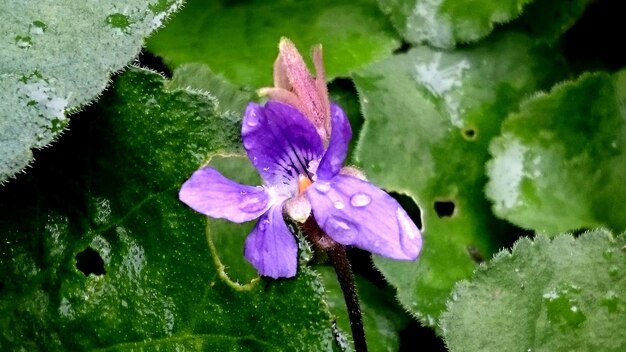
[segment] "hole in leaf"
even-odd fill
[[[480,252],[478,248],[471,245],[470,245],[466,247],[466,248],[469,255],[473,261],[479,264],[484,262],[485,260],[483,256]]]
[[[394,53],[392,54],[399,54],[408,52],[411,48],[411,44],[406,41],[403,40],[400,47],[392,52]]]
[[[410,196],[404,194],[400,194],[395,192],[388,192],[392,197],[397,200],[402,207],[420,230],[422,229],[421,211],[419,207],[413,200]]]
[[[434,208],[439,218],[446,217],[451,217],[453,214],[455,210],[455,205],[453,201],[447,200],[442,200],[438,201],[434,201]]]
[[[464,130],[463,129],[463,134],[466,140],[475,140],[477,135],[476,130],[472,128],[468,128]]]
[[[76,255],[76,265],[77,269],[81,271],[86,277],[91,274],[98,275],[104,275],[105,273],[104,262],[102,258],[99,253],[95,250],[89,247],[86,248],[86,249]]]

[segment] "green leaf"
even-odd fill
[[[0,184],[26,167],[32,160],[32,149],[42,148],[51,143],[68,125],[67,114],[77,110],[91,101],[104,90],[112,74],[127,65],[138,53],[145,37],[162,24],[163,20],[181,5],[182,0],[132,0],[98,1],[48,0],[42,1],[27,0],[23,1],[3,1],[0,8],[0,86]]]
[[[424,239],[423,251],[417,262],[404,262],[375,258],[374,262],[390,283],[397,288],[400,302],[427,325],[434,326],[456,281],[470,276],[477,262],[496,250],[510,228],[493,217],[482,190],[485,184],[484,163],[488,160],[487,146],[491,138],[498,132],[500,123],[508,112],[516,108],[520,98],[553,83],[554,78],[562,75],[560,62],[551,51],[533,45],[531,39],[519,34],[509,33],[495,36],[478,47],[449,52],[420,47],[367,68],[354,75],[365,118],[357,150],[357,159],[373,182],[387,190],[409,195],[421,207]]]
[[[323,287],[320,277],[304,265],[296,278],[284,280],[246,279],[236,283],[230,276],[228,254],[235,248],[218,241],[207,243],[207,220],[180,202],[177,195],[181,182],[216,153],[240,153],[240,121],[218,111],[215,98],[203,93],[166,89],[167,84],[161,76],[146,70],[132,69],[116,78],[113,86],[97,105],[72,122],[72,128],[54,148],[44,151],[32,171],[0,190],[0,281],[0,350],[176,350],[180,349],[217,351],[332,350],[336,348],[329,314],[323,300]],[[215,239],[229,233],[209,233]]]
[[[444,335],[448,348],[452,351],[482,352],[497,351],[624,351],[626,347],[624,332],[626,328],[626,279],[620,273],[626,272],[626,239],[623,235],[616,238],[606,230],[594,230],[576,238],[570,235],[559,235],[552,240],[540,235],[532,241],[526,238],[518,241],[511,252],[505,251],[499,253],[486,265],[479,267],[472,279],[458,284],[442,320]]]
[[[400,346],[399,331],[405,328],[409,320],[407,314],[401,311],[394,299],[393,294],[390,290],[378,288],[361,276],[357,275],[355,279],[362,313],[364,326],[368,347],[372,351],[386,351],[393,352],[398,351]],[[332,314],[336,317],[338,326],[342,331],[350,333],[350,324],[342,291],[333,268],[328,266],[321,266],[315,269],[322,274],[326,288],[327,302]]]
[[[535,1],[527,5],[524,9],[524,13],[517,20],[513,22],[513,26],[524,30],[535,39],[545,41],[546,43],[553,44],[571,27],[575,24],[578,19],[582,16],[586,9],[594,0],[572,0],[568,1],[558,0],[553,0]]]
[[[284,1],[254,1],[231,4],[208,4],[202,0],[189,0],[185,7],[168,25],[149,40],[147,49],[164,58],[169,67],[177,67],[186,63],[203,63],[236,85],[258,87],[271,85],[272,79],[271,65],[277,56],[280,37],[286,36],[295,42],[305,57],[310,47],[318,43],[323,43],[326,72],[328,79],[348,73],[361,66],[386,57],[399,45],[399,40],[391,27],[379,11],[373,0],[346,1],[340,2],[328,0],[312,2]]]
[[[256,92],[238,87],[221,76],[213,73],[207,65],[195,63],[184,64],[175,69],[168,86],[170,89],[177,88],[185,88],[202,91],[209,92],[218,99],[218,106],[219,110],[242,116],[248,103],[257,98]]]
[[[549,93],[539,95],[525,102],[518,113],[513,114],[503,123],[501,135],[492,142],[490,149],[493,158],[488,165],[489,182],[486,189],[487,196],[493,201],[495,214],[522,227],[553,234],[564,231],[601,226],[607,226],[618,231],[626,230],[626,221],[623,210],[626,206],[626,115],[626,70],[612,75],[602,73],[586,74],[575,80],[558,85]]]
[[[487,35],[492,31],[495,24],[508,22],[521,14],[524,6],[533,0],[511,0],[507,1],[493,0],[378,0],[381,8],[390,18],[393,23],[407,41],[418,44],[427,43],[438,48],[452,48],[457,44],[477,41]]]

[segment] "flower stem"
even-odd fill
[[[317,247],[327,253],[335,270],[344,298],[346,304],[355,348],[355,352],[367,352],[367,346],[363,324],[354,275],[352,271],[345,247],[332,239],[321,229],[313,217],[311,215],[305,222],[302,227],[305,234],[310,241]]]

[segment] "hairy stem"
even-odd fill
[[[325,251],[328,255],[334,268],[343,293],[344,298],[347,308],[352,334],[356,352],[367,352],[367,346],[360,307],[353,273],[347,255],[345,247],[326,235],[311,215],[302,226],[303,231],[309,240],[319,249]]]

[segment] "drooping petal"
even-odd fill
[[[295,276],[297,268],[297,251],[298,247],[295,238],[288,228],[282,216],[282,204],[271,207],[267,213],[260,217],[253,230],[245,241],[244,256],[261,275],[276,278],[283,278]]]
[[[369,183],[350,176],[338,175],[328,182],[320,181],[315,182],[306,192],[311,204],[314,217],[323,230],[336,241],[345,245],[352,245],[370,252],[394,259],[405,260],[415,260],[420,252],[422,244],[421,234],[416,226],[396,200],[380,189]]]
[[[198,212],[214,218],[223,218],[239,224],[259,217],[266,212],[270,204],[270,197],[264,188],[244,185],[237,183],[223,176],[216,170],[210,167],[205,167],[196,171],[192,175],[182,186],[179,192],[179,199]]]
[[[253,164],[259,171],[263,179],[268,185],[295,184],[300,174],[310,177],[307,170],[310,161],[319,159],[324,151],[321,139],[312,123],[293,107],[279,102],[269,101],[264,107],[254,103],[250,103],[246,110],[242,127],[242,136],[244,148]]]
[[[343,165],[348,151],[348,144],[352,136],[352,132],[350,124],[343,110],[337,105],[333,103],[331,106],[331,114],[332,128],[329,145],[319,165],[317,172],[317,176],[318,180],[329,180],[337,174]]]

